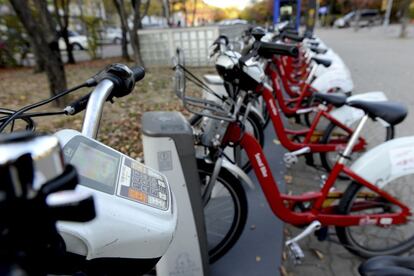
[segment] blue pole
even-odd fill
[[[277,24],[279,22],[280,10],[280,0],[274,0],[273,15],[273,24]]]
[[[299,32],[300,23],[301,9],[301,0],[297,0],[297,7],[296,22],[296,28]]]

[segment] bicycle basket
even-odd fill
[[[235,121],[236,117],[235,115],[239,108],[233,99],[224,95],[220,95],[214,91],[205,83],[187,69],[185,65],[185,60],[183,51],[177,47],[176,54],[173,58],[173,68],[175,72],[174,83],[176,95],[182,100],[184,106],[189,112],[203,116],[209,117],[215,119],[230,121]],[[202,89],[202,93],[200,90],[196,91],[187,89],[191,85]]]

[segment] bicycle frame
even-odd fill
[[[310,85],[306,83],[300,86],[300,92],[293,98],[286,100],[283,95],[279,80],[284,77],[280,77],[278,72],[274,69],[269,64],[266,69],[266,74],[270,77],[273,88],[275,92],[275,96],[281,109],[285,115],[289,117],[297,115],[297,111],[301,109],[303,103],[306,98],[311,96],[313,91]],[[288,104],[294,104],[294,107],[289,107]],[[288,91],[283,83],[284,86],[286,91]]]
[[[321,190],[317,192],[310,192],[300,195],[291,195],[281,194],[262,149],[260,145],[255,138],[248,133],[244,133],[241,127],[236,123],[231,123],[228,128],[223,143],[238,143],[246,152],[270,207],[275,215],[285,222],[298,226],[306,225],[317,220],[324,226],[340,226],[344,227],[348,226],[373,224],[383,226],[405,223],[407,218],[411,214],[408,207],[384,191],[355,173],[347,167],[342,159],[337,162]],[[401,212],[396,213],[353,215],[344,215],[335,213],[335,206],[328,205],[324,204],[332,199],[330,190],[334,185],[338,176],[342,172],[346,174],[359,183],[378,194],[378,196],[385,199],[401,208]],[[300,212],[295,212],[293,207],[302,202],[313,202],[312,208],[308,211]],[[370,207],[374,203],[367,202],[356,206],[360,208],[365,208]],[[355,133],[348,145],[354,143],[356,139]],[[333,198],[338,199],[338,193],[335,193]]]
[[[326,144],[312,143],[312,138],[316,133],[316,129],[321,117],[325,117],[330,121],[350,134],[353,134],[353,130],[339,121],[329,114],[329,110],[325,110],[321,108],[318,108],[318,112],[309,130],[308,129],[296,131],[292,130],[286,130],[280,115],[270,87],[264,85],[260,85],[257,90],[257,93],[261,93],[263,97],[276,133],[281,144],[290,151],[295,151],[309,146],[311,152],[327,152],[336,151],[345,146],[348,141],[340,142],[342,141],[333,141],[332,143]],[[353,151],[360,151],[365,148],[366,142],[363,138],[359,137],[359,142],[354,146]],[[299,143],[293,142],[287,135],[289,134],[305,136],[304,142]]]

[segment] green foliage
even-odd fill
[[[162,16],[163,14],[163,12],[162,1],[156,0],[152,0],[149,5],[148,11],[148,15]],[[145,5],[143,3],[141,6],[141,12],[144,12],[144,10],[143,10]]]
[[[93,16],[83,16],[82,20],[85,24],[87,32],[88,47],[88,51],[92,59],[97,59],[98,57],[99,38],[99,34],[98,31],[100,27],[101,21],[101,19]]]
[[[273,13],[272,0],[265,0],[263,1],[259,1],[247,7],[241,12],[240,17],[243,19],[259,23],[263,23],[272,19]]]
[[[14,15],[3,15],[0,19],[0,59],[0,67],[9,67],[16,66],[20,65],[21,61],[25,56],[29,50],[29,44],[27,40],[27,36],[24,31],[23,27],[20,22],[18,18]],[[17,58],[19,55],[20,60]]]
[[[414,19],[414,1],[410,6],[409,17],[412,19]]]

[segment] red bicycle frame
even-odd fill
[[[223,141],[225,143],[238,143],[246,152],[270,207],[275,215],[285,222],[298,226],[306,225],[317,219],[322,225],[326,226],[330,225],[343,227],[356,225],[373,224],[382,226],[405,223],[408,217],[411,213],[408,207],[397,199],[356,174],[343,164],[337,162],[324,185],[319,192],[310,192],[300,195],[289,195],[281,194],[262,149],[260,145],[255,138],[248,133],[242,131],[241,127],[236,123],[230,123]],[[344,215],[335,213],[336,208],[333,206],[324,206],[324,202],[331,199],[330,191],[341,171],[362,185],[377,193],[379,197],[385,199],[401,208],[399,213],[370,214],[356,215]],[[310,210],[302,212],[298,212],[294,211],[294,206],[300,202],[313,202],[312,206]],[[357,210],[368,208],[374,204],[367,201],[356,206]]]
[[[354,131],[331,116],[327,111],[320,109],[317,114],[309,129],[300,130],[298,131],[285,129],[283,122],[281,118],[274,98],[271,91],[267,87],[262,85],[258,89],[262,95],[264,100],[276,133],[281,144],[290,151],[295,151],[309,146],[311,152],[329,152],[336,151],[345,146],[348,141],[337,140],[333,140],[328,144],[313,143],[312,138],[316,133],[316,128],[322,116],[325,117],[339,127],[351,135]],[[366,141],[363,138],[359,137],[359,142],[354,146],[353,151],[360,151],[364,149],[366,145]],[[288,136],[288,134],[303,136],[305,136],[303,142],[293,142]]]

